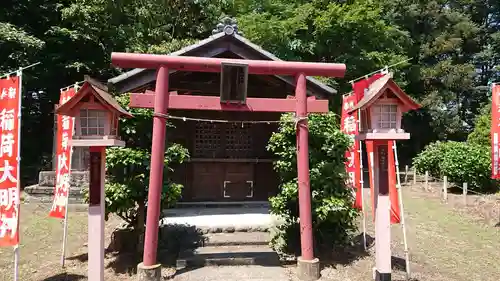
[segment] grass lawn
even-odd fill
[[[84,209],[79,211],[70,209],[69,214],[66,269],[62,269],[60,262],[63,231],[63,220],[47,217],[51,206],[46,204],[33,204],[23,204],[21,207],[20,265],[19,269],[20,273],[20,280],[25,281],[56,281],[63,280],[67,281],[86,280],[87,270],[86,262],[87,222],[87,213]],[[13,280],[13,264],[14,256],[12,248],[0,248],[0,281]],[[119,221],[111,219],[107,224],[106,234],[108,237],[113,229],[118,225]],[[115,274],[110,267],[108,274]],[[129,280],[127,279],[113,279],[116,280]],[[108,258],[107,263],[113,259]]]
[[[412,276],[415,280],[452,281],[476,280],[481,281],[497,280],[500,275],[500,228],[490,224],[486,224],[472,214],[458,211],[451,206],[442,203],[438,200],[416,190],[408,190],[404,191],[408,236],[410,247]],[[49,205],[32,204],[22,204],[21,215],[21,242],[20,281],[66,281],[87,280],[86,246],[87,236],[87,211],[70,211],[68,243],[66,269],[61,269],[60,262],[62,231],[62,220],[48,218]],[[371,280],[371,269],[374,265],[373,251],[367,256],[355,257],[347,264],[339,264],[324,267],[322,280],[338,280],[361,281]],[[136,279],[128,275],[127,270],[135,266],[135,261],[118,260],[113,254],[108,254],[106,260],[106,280],[126,281]],[[393,280],[404,280],[404,259],[401,229],[400,225],[393,225]],[[0,281],[11,281],[13,272],[13,255],[12,248],[0,248]],[[111,218],[106,224],[106,233],[108,240],[112,230],[121,222],[117,219]],[[373,226],[371,217],[367,218],[369,234],[373,238]],[[289,268],[290,279],[294,279],[294,268]],[[338,254],[345,259],[344,254]]]
[[[413,280],[454,281],[466,281],[474,280],[483,281],[498,280],[500,273],[500,229],[493,224],[485,225],[480,218],[468,213],[454,209],[453,206],[441,203],[438,199],[416,190],[405,189],[403,193],[404,199],[407,231]],[[337,265],[333,267],[325,267],[322,280],[340,280],[359,281],[371,280],[371,268],[375,265],[372,247],[369,256],[361,257],[347,265]],[[393,253],[393,280],[404,280],[405,275],[403,237],[400,225],[393,225],[392,229]],[[367,234],[373,237],[373,225],[370,211],[367,218],[368,228]]]

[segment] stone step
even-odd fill
[[[204,246],[227,246],[250,245],[268,245],[271,238],[269,232],[236,232],[234,233],[209,233],[204,235]]]
[[[208,266],[225,266],[248,265],[278,266],[280,263],[278,255],[268,246],[258,245],[245,245],[241,246],[213,246],[201,247],[194,250],[182,252],[177,260],[177,268]]]
[[[269,208],[269,201],[240,201],[218,202],[209,202],[211,201],[203,202],[181,202],[176,203],[176,208],[229,208],[233,207],[240,208]]]

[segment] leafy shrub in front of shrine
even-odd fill
[[[106,219],[110,213],[117,215],[127,223],[124,228],[132,231],[132,238],[141,243],[140,236],[144,229],[149,181],[149,169],[151,156],[152,128],[152,110],[131,108],[128,107],[129,99],[129,94],[124,94],[115,97],[121,106],[133,114],[134,118],[124,118],[120,120],[120,136],[126,143],[126,148],[107,148],[106,153],[106,170],[105,201]],[[178,144],[168,144],[164,156],[165,169],[161,203],[161,208],[167,208],[175,205],[181,195],[183,186],[172,181],[169,176],[173,173],[175,168],[189,158],[188,149]],[[128,241],[117,242],[121,244],[126,243],[137,245],[139,244]],[[122,244],[116,247],[123,247]]]
[[[489,146],[479,144],[463,142],[447,141],[449,142],[436,142],[429,145],[418,155],[414,158],[413,163],[418,172],[422,174],[427,170],[431,176],[441,179],[443,176],[447,176],[450,183],[460,186],[464,183],[467,183],[469,189],[481,192],[490,191],[495,188],[495,182],[491,180],[491,154]]]
[[[144,221],[139,217],[145,213],[145,209],[147,205],[147,200],[149,181],[150,152],[146,150],[130,148],[109,148],[106,152],[106,162],[107,174],[105,190],[106,202],[106,214],[113,213],[117,215],[121,218],[130,226],[135,228],[137,224]],[[162,209],[174,206],[181,195],[183,186],[173,182],[167,177],[168,173],[164,173],[164,179],[161,202]],[[164,161],[166,167],[169,171],[173,171],[171,165],[179,164],[185,161],[188,156],[187,150],[176,143],[166,149]]]
[[[339,130],[337,118],[333,113],[325,114],[309,114],[309,145],[310,185],[312,193],[312,202],[313,230],[315,241],[315,250],[318,251],[346,244],[351,241],[352,235],[357,229],[356,219],[359,212],[353,208],[353,198],[351,190],[345,186],[345,152],[351,142],[349,138]],[[281,118],[282,122],[278,131],[272,134],[267,149],[273,153],[277,159],[274,163],[275,170],[279,173],[280,179],[279,193],[270,199],[271,212],[282,219],[282,224],[278,225],[272,235],[271,244],[278,253],[300,255],[300,236],[297,179],[296,142],[296,133],[293,114],[285,114]]]

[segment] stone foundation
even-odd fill
[[[26,196],[25,200],[29,202],[31,201],[38,202],[51,203],[53,198],[55,186],[56,178],[56,171],[41,171],[39,174],[38,184],[25,187],[24,191],[27,196]],[[84,191],[88,188],[89,182],[89,171],[72,171],[70,178],[70,191],[69,204],[79,204],[84,203]]]

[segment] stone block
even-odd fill
[[[88,188],[89,180],[89,171],[72,171],[70,175],[70,186],[74,187],[83,188]],[[56,181],[56,171],[41,171],[39,174],[38,186],[47,187],[55,187]]]
[[[319,259],[316,258],[312,260],[303,260],[302,257],[298,257],[297,260],[297,273],[299,280],[308,281],[314,281],[319,279],[320,277],[320,264]]]
[[[161,265],[159,264],[151,266],[145,266],[143,263],[139,263],[137,267],[137,280],[140,281],[160,281],[161,279]]]

